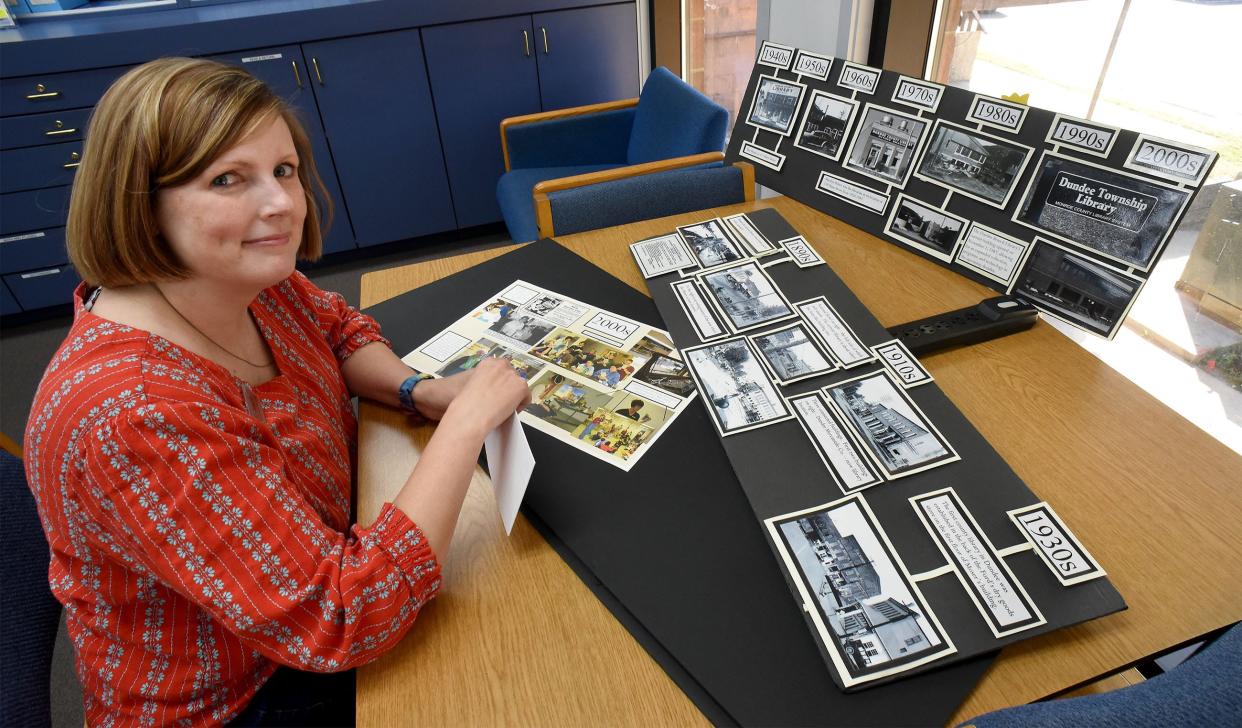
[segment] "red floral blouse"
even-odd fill
[[[235,717],[280,664],[311,671],[339,671],[373,660],[396,643],[440,586],[440,566],[420,530],[390,503],[367,529],[350,525],[350,490],[357,424],[339,365],[359,347],[383,339],[375,322],[297,273],[258,296],[250,309],[275,358],[280,375],[253,389],[249,411],[242,383],[227,370],[157,335],[103,319],[85,309],[85,284],[76,291],[74,325],[47,369],[36,394],[25,437],[26,468],[51,550],[49,576],[53,593],[64,605],[91,728],[116,725],[217,724]]]

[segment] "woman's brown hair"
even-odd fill
[[[298,174],[306,201],[307,214],[298,256],[317,260],[322,250],[320,215],[313,190],[328,199],[313,162],[309,139],[293,111],[263,83],[240,68],[208,60],[167,57],[138,66],[115,81],[94,109],[71,195],[66,235],[70,259],[80,276],[90,284],[111,287],[187,277],[190,272],[159,235],[154,208],[156,190],[182,185],[200,175],[215,159],[274,117],[281,117],[288,126],[299,159]]]

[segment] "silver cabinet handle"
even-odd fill
[[[545,26],[540,28],[542,34],[543,48],[545,55],[547,55],[549,51],[548,44],[548,36],[547,31]]]
[[[300,75],[296,61],[291,61],[291,64],[295,79],[296,84],[299,89],[303,88],[303,84]]]
[[[324,83],[319,66],[318,62],[316,57],[312,57],[312,63],[318,83],[323,87]]]
[[[529,32],[524,29],[522,31],[524,47],[524,53],[525,57],[530,57],[531,55]]]
[[[57,274],[61,271],[59,267],[50,269],[21,274],[20,276],[23,280]]]

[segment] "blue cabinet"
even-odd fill
[[[36,231],[0,237],[0,274],[5,274],[61,265],[68,263],[68,255],[65,243],[65,228],[53,228],[48,230]]]
[[[71,184],[81,157],[83,141],[73,141],[57,144],[0,151],[0,193],[16,192]]]
[[[544,111],[633,97],[639,93],[639,77],[637,23],[635,5],[630,3],[540,13],[532,16],[536,40],[542,106]]]
[[[638,92],[636,3],[593,0],[485,0],[467,3],[411,3],[406,0],[318,0],[314,3],[250,3],[41,20],[7,31],[0,49],[0,314],[65,303],[78,277],[68,263],[63,240],[69,194],[91,112],[108,85],[132,66],[162,55],[206,56],[243,66],[270,86],[299,113],[335,214],[324,240],[327,254],[500,221],[494,185],[504,169],[498,125],[506,117],[633,96]]]
[[[498,123],[504,118],[540,111],[539,80],[535,58],[536,47],[530,16],[524,15],[505,19],[472,22],[425,28],[423,34],[427,61],[458,224],[464,227],[499,221],[501,216],[496,197],[496,182],[504,170]]]
[[[81,281],[74,268],[68,264],[60,266],[17,274],[3,275],[4,282],[24,310],[31,310],[69,303],[72,299],[72,292]]]
[[[295,109],[308,135],[317,167],[332,203],[334,214],[331,226],[325,229],[324,254],[356,248],[349,215],[342,197],[336,171],[323,130],[314,96],[309,87],[310,77],[299,46],[284,46],[216,56],[215,60],[241,66],[263,81]],[[322,198],[318,193],[320,211],[326,209]]]
[[[0,149],[12,149],[79,140],[83,138],[91,109],[84,108],[10,117],[0,118]]]
[[[5,194],[0,194],[0,235],[56,227],[65,225],[71,188],[67,186],[58,187]]]
[[[5,284],[0,280],[0,315],[7,315],[20,312],[21,308]]]
[[[458,223],[462,227],[500,221],[501,215],[496,198],[496,183],[504,170],[498,123],[507,117],[637,96],[639,89],[635,4],[627,3],[423,28],[423,40]]]
[[[418,30],[406,30],[302,45],[310,68],[310,82],[316,98],[359,246],[389,242],[454,229],[456,225]]]

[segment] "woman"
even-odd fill
[[[311,191],[317,180],[306,135],[289,109],[267,87],[240,69],[202,60],[163,59],[133,69],[115,83],[96,107],[71,199],[67,236],[71,259],[85,281],[75,293],[75,322],[40,383],[26,433],[26,465],[52,552],[50,579],[74,642],[89,724],[220,724],[240,716],[247,723],[272,719],[282,692],[308,702],[324,702],[332,686],[304,687],[308,672],[335,673],[372,660],[396,643],[440,586],[440,569],[484,436],[529,401],[526,385],[505,362],[489,361],[459,376],[423,381],[392,353],[373,320],[313,285],[293,267],[298,256],[314,260],[321,248],[319,217]],[[356,427],[350,401],[355,394],[440,421],[435,435],[399,493],[367,528],[350,525],[349,505]],[[282,718],[307,725],[324,717],[293,711]],[[254,697],[276,672],[275,689]],[[352,693],[338,701],[352,717]]]

